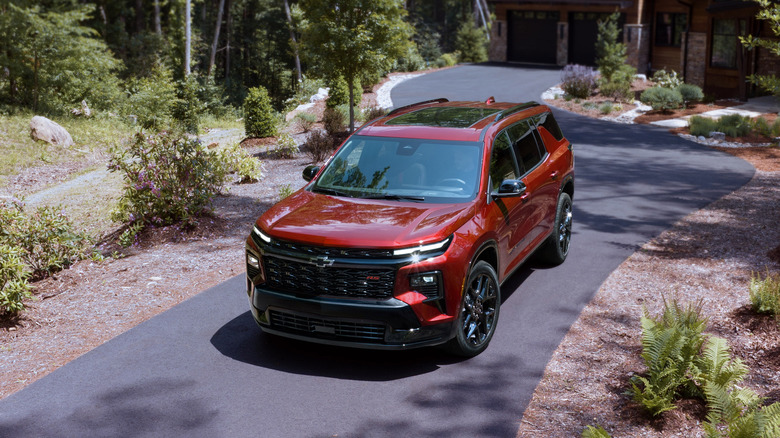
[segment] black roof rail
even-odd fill
[[[523,103],[502,111],[495,116],[494,123],[514,113],[530,108],[541,105],[537,101],[530,101],[529,102]]]
[[[445,98],[436,98],[438,99],[433,99],[419,102],[411,104],[394,109],[386,115],[392,115],[400,111],[417,106],[422,105],[434,103],[440,103],[449,102],[449,100]]]

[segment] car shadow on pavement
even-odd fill
[[[348,348],[317,344],[279,337],[262,332],[248,311],[238,316],[220,328],[212,337],[210,342],[220,353],[235,360],[249,364],[295,374],[322,376],[349,380],[372,381],[389,381],[432,372],[438,369],[442,365],[460,362],[465,359],[452,356],[438,348],[424,348],[405,351],[382,351]]]

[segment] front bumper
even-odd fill
[[[371,349],[392,350],[408,349],[441,344],[449,340],[453,333],[453,321],[423,326],[409,304],[395,298],[384,300],[352,299],[321,297],[303,297],[276,292],[257,287],[247,278],[247,284],[253,317],[264,332],[296,339],[332,345]]]

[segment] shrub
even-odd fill
[[[688,120],[689,126],[690,134],[696,136],[710,137],[710,133],[717,130],[717,122],[711,118],[700,116],[693,116]]]
[[[362,118],[365,122],[369,122],[373,120],[387,115],[387,110],[379,107],[371,107],[365,108],[362,112]]]
[[[42,278],[67,267],[76,261],[86,257],[86,253],[90,240],[87,235],[76,230],[71,222],[58,207],[39,207],[34,213],[29,215],[24,212],[23,205],[18,202],[0,202],[0,244],[20,248],[20,257],[31,272],[33,280]]]
[[[682,103],[682,97],[678,91],[674,89],[659,87],[654,87],[647,89],[641,94],[640,99],[641,102],[651,106],[655,110],[666,111],[679,108]]]
[[[424,60],[418,51],[417,44],[412,43],[407,46],[406,53],[395,61],[394,71],[413,72],[425,68],[426,64]]]
[[[680,94],[682,98],[683,102],[686,107],[691,103],[701,101],[704,97],[703,93],[701,88],[695,85],[689,84],[682,84],[675,88]]]
[[[626,101],[632,96],[631,91],[631,86],[636,70],[632,67],[628,65],[621,65],[608,77],[603,76],[599,82],[599,86],[601,94],[612,98],[617,101]]]
[[[326,108],[324,112],[323,119],[323,124],[326,131],[328,135],[333,136],[337,134],[345,131],[345,119],[343,113],[334,108]]]
[[[278,196],[280,201],[284,199],[294,193],[294,189],[288,184],[285,184],[279,188]]]
[[[726,136],[733,137],[742,137],[748,135],[751,129],[751,122],[749,118],[738,114],[729,114],[731,115],[722,116],[717,122],[717,131],[725,133]]]
[[[581,434],[582,438],[612,438],[606,430],[599,426],[595,426],[588,425]]]
[[[30,287],[27,280],[29,275],[27,271],[21,256],[21,249],[17,247],[4,244],[0,244],[0,314],[16,314],[24,309],[23,300],[31,296]]]
[[[267,90],[263,86],[248,89],[248,94],[244,101],[244,118],[246,135],[249,137],[270,137],[275,136],[277,132],[276,119]]]
[[[758,117],[751,120],[751,130],[762,136],[768,137],[772,136],[772,129],[769,125],[766,119],[762,117]]]
[[[298,152],[298,148],[296,142],[290,134],[285,133],[278,137],[276,148],[274,149],[274,153],[277,157],[289,159],[294,158],[295,154]]]
[[[349,88],[346,80],[340,76],[329,81],[329,96],[326,102],[326,108],[334,108],[340,105],[349,105]],[[359,80],[355,80],[355,84],[353,84],[354,102],[355,104],[359,104],[362,99],[362,89]]]
[[[601,114],[606,115],[610,114],[614,109],[613,104],[610,102],[605,102],[599,106],[599,110]]]
[[[313,126],[316,122],[316,115],[306,112],[298,112],[294,118],[294,121],[297,127],[303,132],[308,132]]]
[[[447,53],[443,54],[437,59],[436,64],[437,67],[449,67],[458,64],[459,60],[459,52],[454,52],[452,53]]]
[[[180,133],[170,132],[162,132],[154,135],[136,134],[131,144],[124,150],[113,150],[108,170],[121,172],[124,178],[124,190],[113,218],[119,221],[140,222],[157,225],[166,225],[181,221],[188,223],[190,219],[205,212],[213,199],[219,192],[224,182],[227,173],[225,164],[218,153],[204,149],[198,140],[190,138]]]
[[[176,105],[178,100],[175,84],[169,71],[163,67],[158,65],[153,69],[148,77],[130,79],[127,83],[126,91],[128,95],[127,103],[124,110],[126,114],[135,116],[139,124],[145,129],[158,130],[167,125],[172,117],[174,105]]]
[[[592,67],[573,64],[564,67],[561,74],[562,88],[567,95],[572,97],[584,99],[588,98],[592,93],[596,86],[596,74]]]
[[[345,121],[348,121],[350,116],[349,113],[349,105],[343,104],[334,108],[341,113]],[[360,123],[363,119],[363,111],[356,105],[353,109],[354,113],[355,121]]]
[[[132,224],[127,227],[121,234],[118,239],[119,245],[125,248],[129,247],[134,244],[138,242],[138,237],[141,231],[144,229],[145,225],[144,223],[139,221]]]
[[[221,151],[221,158],[224,163],[226,171],[232,173],[236,173],[239,178],[238,184],[257,182],[262,176],[262,165],[260,161],[248,153],[238,143],[233,145]]]
[[[186,132],[196,134],[198,131],[199,121],[206,108],[201,102],[198,94],[201,88],[196,76],[193,74],[178,83],[177,88],[177,99],[173,107],[173,117],[181,126]]]
[[[324,160],[331,154],[335,147],[334,139],[329,135],[322,131],[313,131],[309,136],[306,145],[306,150],[308,154],[314,162],[319,162]]]
[[[763,313],[768,313],[774,315],[780,322],[780,276],[767,274],[763,279],[756,275],[752,276],[749,284],[750,298],[753,308],[756,312]]]
[[[678,87],[683,84],[683,81],[677,76],[677,72],[673,70],[668,72],[664,69],[656,71],[651,79],[651,81],[655,83],[660,87],[673,89]]]
[[[465,19],[460,25],[457,31],[455,39],[455,48],[460,54],[457,58],[462,62],[469,62],[478,63],[488,61],[487,46],[487,36],[484,29],[477,27],[472,19]]]

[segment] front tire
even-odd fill
[[[449,351],[457,355],[467,357],[474,357],[486,349],[493,335],[498,321],[501,300],[498,279],[494,268],[488,263],[484,261],[479,261],[474,266],[465,285],[460,312],[457,321],[457,334],[447,345]]]
[[[572,232],[572,201],[570,196],[566,193],[561,193],[558,200],[555,222],[553,230],[540,252],[541,257],[544,262],[553,265],[558,265],[564,262],[567,257],[571,240]]]

